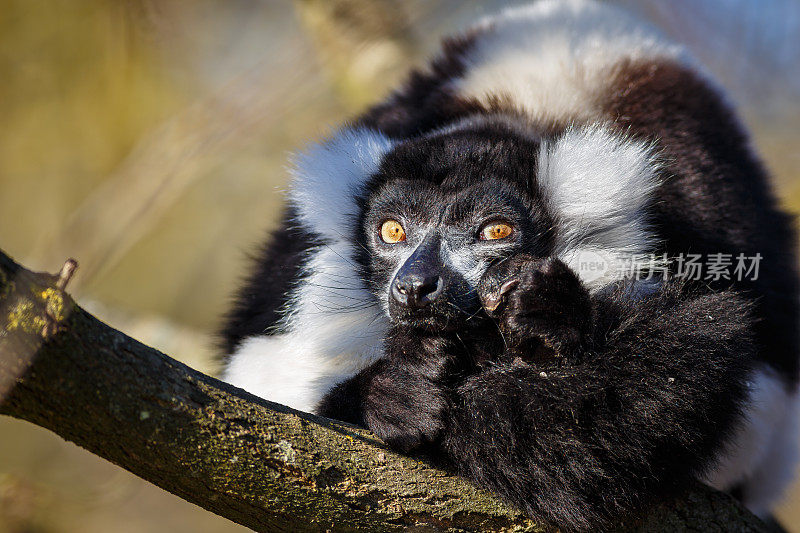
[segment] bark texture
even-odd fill
[[[391,452],[368,431],[268,402],[192,369],[102,323],[78,307],[63,290],[72,272],[68,264],[59,276],[26,271],[0,251],[0,412],[44,427],[188,501],[258,531],[540,531],[545,529],[463,480],[421,461]],[[632,517],[619,529],[631,531],[763,531],[764,525],[729,497],[699,485],[678,501],[664,502],[641,517]]]

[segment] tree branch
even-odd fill
[[[366,430],[300,412],[258,398],[190,368],[108,326],[79,308],[64,291],[76,264],[69,262],[59,275],[33,273],[22,268],[0,251],[0,413],[38,424],[153,483],[212,512],[259,531],[392,531],[416,525],[426,531],[540,531],[541,527],[465,481],[419,461],[393,453]],[[643,531],[709,530],[763,531],[761,523],[726,495],[699,486],[678,502],[665,502],[642,518],[631,519],[625,529]]]

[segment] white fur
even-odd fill
[[[719,490],[727,490],[741,484],[744,503],[756,514],[765,515],[794,477],[798,456],[798,415],[800,411],[800,396],[796,390],[789,390],[784,380],[767,367],[755,371],[749,385],[749,394],[743,419],[737,431],[720,453],[717,465],[705,476],[704,481]]]
[[[632,276],[635,269],[646,269],[651,259],[649,253],[656,243],[647,221],[647,210],[652,194],[659,184],[657,177],[659,166],[653,147],[645,143],[620,137],[599,125],[569,130],[555,141],[544,141],[540,147],[538,175],[539,186],[552,213],[557,217],[556,254],[579,275],[590,288],[598,288],[616,280]],[[593,256],[604,265],[600,271],[588,271],[583,263]]]
[[[618,69],[626,60],[655,59],[661,58],[691,62],[681,48],[664,40],[657,32],[621,9],[602,3],[585,0],[543,0],[527,6],[508,9],[496,17],[487,19],[478,26],[478,37],[473,49],[467,53],[467,72],[452,84],[457,95],[487,104],[497,97],[508,98],[513,105],[535,119],[561,121],[569,123],[601,119],[602,98],[608,94]]]
[[[254,336],[244,340],[230,358],[223,379],[256,395],[305,411],[313,411],[321,398],[337,383],[352,376],[382,355],[382,342],[388,322],[378,303],[358,275],[351,236],[342,228],[352,228],[357,214],[356,196],[370,175],[376,171],[383,155],[391,146],[391,142],[380,134],[366,130],[346,130],[328,142],[315,146],[307,153],[297,158],[290,198],[304,226],[326,239],[326,244],[310,252],[303,266],[308,275],[291,294],[288,314],[281,325],[285,333],[269,336]]]
[[[342,228],[351,223],[358,212],[355,199],[362,190],[367,178],[376,171],[384,154],[392,147],[392,142],[380,133],[366,129],[345,129],[328,141],[314,146],[305,153],[295,158],[289,201],[296,209],[303,224],[323,237],[345,240],[345,236],[341,235]]]
[[[743,489],[743,498],[746,505],[756,514],[763,517],[768,515],[796,477],[797,471],[799,438],[800,432],[799,421],[800,413],[800,395],[795,391],[788,399],[788,403],[783,420],[777,423],[768,451],[764,454],[764,460],[745,483]]]

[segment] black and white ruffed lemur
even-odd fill
[[[425,451],[535,517],[568,529],[605,528],[628,512],[676,492],[695,478],[732,493],[757,513],[766,513],[792,477],[796,452],[798,361],[798,282],[792,221],[778,207],[745,132],[717,87],[684,50],[614,7],[589,1],[547,0],[505,12],[444,43],[442,52],[425,69],[414,71],[398,91],[295,160],[287,212],[243,284],[223,331],[227,381],[272,401],[366,426],[401,452]],[[653,253],[674,273],[681,254],[760,257],[758,274],[693,282],[670,275],[631,275]]]

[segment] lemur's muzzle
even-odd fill
[[[430,235],[420,244],[395,275],[391,285],[390,293],[394,303],[410,310],[417,310],[435,302],[445,296],[446,282],[440,257],[440,239],[435,235]]]

